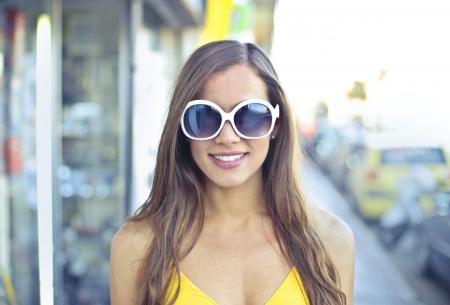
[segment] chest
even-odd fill
[[[192,250],[180,263],[180,268],[186,284],[195,287],[198,291],[218,305],[264,305],[269,300],[285,281],[292,269],[283,256],[280,248],[274,237],[269,235],[255,235],[251,237],[240,237],[218,238],[202,235],[194,246]]]

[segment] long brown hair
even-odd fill
[[[214,73],[222,71],[236,64],[247,64],[255,70],[267,86],[269,99],[272,104],[278,104],[280,108],[279,130],[276,138],[271,142],[268,154],[262,166],[266,206],[273,221],[277,239],[285,257],[296,267],[300,274],[311,305],[345,305],[345,294],[341,291],[339,276],[329,256],[310,223],[306,204],[299,185],[298,161],[300,156],[293,118],[284,92],[279,83],[277,75],[267,55],[257,45],[228,40],[210,43],[198,48],[186,62],[177,80],[170,105],[167,120],[160,140],[151,193],[146,201],[129,221],[147,219],[152,226],[153,236],[147,255],[142,265],[141,291],[138,305],[152,305],[173,304],[179,292],[179,284],[174,297],[170,300],[166,299],[172,277],[176,275],[178,282],[180,277],[179,263],[193,247],[201,232],[204,220],[204,195],[203,174],[192,159],[188,141],[181,131],[179,121],[183,110],[188,101],[199,98],[203,86],[208,78]],[[189,234],[193,233],[194,239],[188,248],[181,254],[181,243]]]

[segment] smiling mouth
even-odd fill
[[[249,154],[247,153],[239,153],[235,154],[216,154],[218,155],[212,154],[208,154],[212,157],[217,160],[224,162],[230,162],[237,161]]]
[[[225,162],[231,162],[239,160],[243,158],[247,153],[240,153],[242,154],[228,155],[210,155],[213,157],[218,160]]]

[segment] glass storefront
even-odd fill
[[[13,1],[0,1],[0,271],[1,275],[0,288],[0,303],[12,304],[15,297],[17,304],[32,305],[39,299],[37,225],[36,176],[35,99],[36,77],[35,73],[36,63],[36,31],[37,19],[41,14],[48,13],[49,1],[15,0]]]
[[[116,5],[93,6],[88,1],[78,1],[74,7],[70,2],[63,6],[62,31],[62,164],[58,167],[59,189],[62,205],[62,232],[57,262],[61,264],[63,283],[61,304],[109,304],[108,275],[109,248],[112,236],[124,218],[124,201],[125,189],[122,163],[125,158],[123,146],[125,133],[124,122],[121,113],[126,106],[120,96],[121,57],[123,53],[122,20],[123,9]]]
[[[38,239],[42,237],[42,214],[53,215],[53,232],[45,235],[44,242],[53,243],[54,287],[42,293],[41,297],[55,297],[54,303],[60,305],[109,305],[108,275],[110,242],[114,233],[125,220],[148,195],[152,161],[161,129],[170,84],[185,52],[182,31],[183,26],[196,26],[203,12],[180,9],[178,2],[155,2],[112,0],[0,0],[0,305],[35,305],[40,303],[40,281],[45,273],[39,263]],[[52,46],[46,46],[57,53],[51,59],[54,70],[48,72],[55,83],[51,91],[52,115],[57,124],[51,132],[54,142],[49,159],[53,158],[51,168],[53,210],[48,214],[37,201],[37,168],[37,143],[41,144],[37,138],[36,89],[42,82],[36,72],[36,51],[37,21],[42,14],[50,15],[52,34]],[[198,8],[202,8],[199,1],[190,1]],[[46,258],[46,263],[51,263],[52,258]],[[40,243],[41,249],[47,245]],[[167,12],[160,16],[158,12]]]

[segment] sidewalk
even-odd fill
[[[372,231],[353,213],[345,199],[334,187],[324,175],[312,164],[307,164],[306,169],[302,174],[303,183],[306,195],[311,203],[328,210],[337,215],[347,223],[352,229],[355,236],[356,246],[356,264],[354,298],[354,305],[424,305],[417,296],[404,279],[396,266],[388,255],[381,247],[378,243]]]

